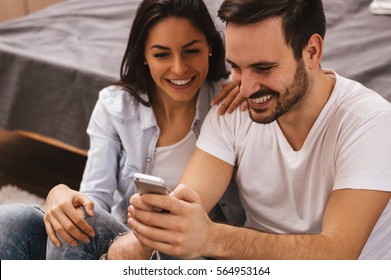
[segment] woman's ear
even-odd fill
[[[323,53],[323,41],[322,37],[318,34],[313,34],[310,38],[306,46],[303,51],[303,58],[307,66],[312,70],[318,68],[320,65]]]

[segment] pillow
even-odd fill
[[[391,0],[373,0],[369,7],[370,12],[374,14],[384,15],[388,14],[391,15]]]

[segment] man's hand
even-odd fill
[[[58,238],[57,234],[64,240],[72,246],[77,246],[77,240],[85,243],[89,243],[89,237],[94,237],[95,235],[94,231],[84,219],[84,215],[94,216],[93,210],[94,206],[93,202],[85,195],[71,189],[65,185],[60,184],[54,187],[49,193],[46,199],[46,212],[44,216],[44,222],[49,239],[58,247],[62,246]],[[85,209],[85,214],[80,207],[81,206]]]
[[[168,255],[186,259],[190,259],[203,256],[206,252],[208,237],[212,229],[213,225],[201,203],[200,198],[197,193],[185,187],[186,186],[180,184],[174,192],[169,195],[159,195],[153,194],[135,195],[130,199],[129,216],[128,223],[132,226],[133,232],[142,245],[149,248],[155,249]],[[170,213],[158,212],[155,209],[165,209]]]

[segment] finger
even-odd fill
[[[59,248],[61,247],[61,243],[57,237],[53,228],[50,222],[45,219],[44,218],[44,222],[47,234],[49,238],[56,247]]]
[[[180,216],[180,215],[188,212],[190,207],[193,203],[202,205],[200,196],[192,190],[187,188],[176,190],[170,195],[162,195],[146,194],[142,196],[142,198],[146,204],[151,205],[151,207],[156,208],[165,209],[165,212],[146,211],[141,209],[131,208],[131,215],[139,220],[139,213],[141,213],[144,223],[148,223],[150,225],[166,228],[170,227],[175,229],[175,227],[172,223],[172,217],[175,216]]]
[[[168,231],[164,229],[147,225],[135,219],[130,219],[130,221],[129,221],[132,226],[132,230],[134,234],[138,239],[142,236],[142,239],[148,239],[152,241],[159,242],[169,243],[172,242],[172,235],[176,235],[171,231]],[[147,246],[147,247],[151,248],[155,247],[151,247]]]
[[[74,238],[67,234],[61,223],[59,219],[65,219],[60,217],[65,215],[64,214],[61,209],[51,209],[46,212],[44,216],[44,219],[47,232],[54,244],[61,246],[61,243],[58,238],[59,236],[65,241],[72,246],[76,246],[77,244]],[[55,241],[58,240],[58,242]]]
[[[131,216],[128,220],[129,224],[131,220],[136,220],[139,222],[152,227],[164,228],[168,228],[175,229],[176,231],[175,217],[166,213],[162,213],[146,211],[134,208],[132,208],[131,211]]]
[[[84,218],[84,214],[82,210],[78,207],[70,207],[73,209],[66,209],[65,212],[61,211],[57,211],[54,215],[56,219],[51,222],[56,232],[65,240],[69,243],[68,240],[75,238],[75,239],[84,243],[90,242],[88,236],[83,233],[79,228],[90,228],[90,226],[85,222]],[[70,235],[74,238],[69,238]],[[56,220],[59,223],[55,223]]]
[[[94,237],[95,235],[95,233],[93,229],[87,222],[85,219],[86,219],[87,213],[83,206],[80,205],[75,207],[76,215],[72,215],[71,221],[82,231],[88,235],[90,237]],[[86,243],[87,239],[83,238],[85,237],[81,237],[86,240],[82,241],[85,243]]]
[[[175,205],[179,200],[171,195],[149,194],[143,194],[141,197],[143,204],[148,206],[149,207],[139,208],[135,207],[140,210],[144,210],[146,212],[160,212],[165,213],[170,212],[174,209]],[[134,214],[133,211],[132,214]]]
[[[244,99],[240,94],[240,90],[239,87],[235,87],[230,93],[227,97],[229,97],[228,101],[225,101],[223,102],[227,104],[226,112],[231,113],[238,107],[239,107]]]
[[[57,244],[53,241],[58,240],[57,234],[59,236],[66,242],[71,246],[76,247],[77,245],[77,243],[75,239],[67,233],[61,225],[57,220],[51,220],[51,227],[54,231],[54,232],[51,236],[53,237],[51,238],[50,238],[54,244]]]
[[[236,96],[236,95],[235,91],[231,91],[224,99],[220,104],[219,106],[218,113],[219,115],[223,115],[231,105]]]
[[[130,200],[130,205],[136,207],[136,208],[141,209],[148,211],[154,211],[154,207],[147,204],[146,205],[142,197],[142,196],[137,193],[131,197]],[[146,193],[145,195],[147,195]]]
[[[211,103],[211,106],[219,104],[220,102],[224,100],[224,99],[236,86],[236,84],[232,82],[221,85],[223,86],[222,87],[222,88],[213,99]]]
[[[74,206],[81,205],[82,205],[87,215],[92,216],[94,216],[94,205],[93,201],[89,199],[86,195],[83,194],[82,196],[78,196],[76,202],[75,204],[74,202]]]
[[[225,113],[226,112],[231,113],[239,106],[243,99],[243,98],[239,93],[240,91],[238,87],[233,88],[220,105],[219,109],[218,110],[218,114],[221,115]]]
[[[183,184],[180,184],[170,195],[180,200],[181,200],[192,203],[195,202],[200,202],[200,198],[198,194],[192,190],[188,188]]]
[[[149,239],[136,232],[135,231],[134,235],[138,240],[141,245],[145,248],[150,248],[158,251],[167,255],[175,257],[174,249],[175,247],[171,244],[157,241]]]
[[[181,257],[182,255],[178,249],[180,244],[180,237],[178,240],[177,234],[172,234],[168,231],[155,228],[147,227],[141,224],[136,221],[132,223],[136,229],[133,229],[133,233],[143,247],[147,248],[151,248],[160,252],[167,254],[167,255]]]
[[[241,109],[242,111],[246,111],[248,107],[248,105],[246,101],[244,100],[240,106],[241,106]]]

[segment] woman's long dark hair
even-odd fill
[[[213,55],[209,57],[209,69],[206,80],[211,81],[216,81],[228,75],[225,65],[225,51],[221,35],[217,30],[205,4],[202,0],[144,0],[139,7],[132,25],[126,50],[121,64],[120,81],[115,84],[123,86],[126,89],[140,102],[146,106],[151,106],[151,100],[150,95],[154,88],[155,84],[149,72],[149,68],[144,65],[145,58],[144,55],[145,45],[150,29],[162,20],[171,17],[188,19],[192,24],[204,34],[212,50]],[[143,92],[148,94],[149,100],[144,100],[138,93]]]

